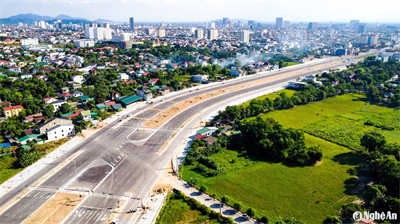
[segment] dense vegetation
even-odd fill
[[[217,213],[206,206],[203,205],[194,199],[188,197],[178,190],[175,189],[173,193],[168,194],[165,204],[160,212],[155,224],[185,223],[234,223],[232,218],[225,218],[219,213]]]

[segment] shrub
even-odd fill
[[[242,204],[240,203],[234,203],[234,209],[238,211],[241,211],[242,209]]]
[[[200,189],[201,192],[205,193],[207,190],[208,189],[204,186],[201,186]]]
[[[265,224],[269,224],[269,220],[268,217],[264,216],[261,218],[261,222]]]
[[[328,216],[323,222],[323,224],[341,224],[342,222],[340,219],[334,216]]]
[[[255,210],[253,208],[249,208],[246,212],[246,214],[250,217],[254,217],[255,215]]]
[[[226,223],[230,224],[234,224],[235,222],[233,218],[231,217],[227,217],[226,219]]]
[[[222,202],[226,204],[229,203],[230,199],[228,196],[224,195],[222,198]]]

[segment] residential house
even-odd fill
[[[120,80],[125,81],[129,80],[130,77],[128,77],[130,76],[125,73],[119,73],[118,76]]]
[[[81,111],[80,114],[81,117],[82,115],[82,119],[86,121],[90,121],[91,119],[91,114],[90,110],[84,110],[86,111]]]
[[[21,111],[25,108],[24,107],[20,105],[15,105],[17,106],[8,106],[3,108],[3,110],[5,117],[7,117],[18,116],[20,111]]]
[[[149,80],[149,84],[155,86],[153,85],[157,85],[155,84],[160,80],[157,78],[153,79],[151,79]]]
[[[72,95],[66,92],[65,92],[61,94],[60,95],[63,100],[67,100],[68,98],[72,96]]]
[[[109,94],[108,97],[109,100],[114,100],[122,95],[118,94],[120,93],[113,92]]]
[[[55,117],[55,118],[50,119],[41,125],[40,125],[38,129],[39,129],[39,133],[43,134],[47,132],[46,131],[58,125],[73,124],[73,121],[68,119],[64,118]]]
[[[71,94],[75,97],[79,97],[83,96],[83,92],[79,91],[80,90],[76,90]]]
[[[207,82],[208,80],[208,76],[206,75],[197,74],[197,75],[192,76],[193,82],[200,82],[198,83]]]
[[[21,71],[21,67],[15,66],[11,66],[10,68],[9,66],[9,71],[17,73],[20,73]]]
[[[153,95],[152,96],[152,92],[147,86],[143,86],[137,89],[137,95],[143,98],[143,100],[147,100],[145,101],[152,99]]]
[[[206,142],[204,143],[208,146],[211,145],[215,142],[217,141],[214,137],[208,136],[209,137],[202,138],[201,141]]]
[[[75,131],[74,126],[73,124],[59,124],[49,129],[45,132],[47,136],[48,141],[52,141],[75,135]]]
[[[61,105],[68,102],[65,101],[63,100],[58,100],[54,101],[48,104],[53,105],[54,109],[54,112],[56,112],[60,110],[61,109]]]
[[[84,81],[84,77],[79,75],[74,75],[76,76],[71,77],[71,80],[75,83],[82,84]]]
[[[205,127],[197,131],[197,134],[207,136],[215,135],[217,130],[219,129],[215,127]]]
[[[236,76],[238,77],[243,76],[245,75],[245,71],[244,71],[241,69],[237,67],[232,66],[231,69],[231,75]]]
[[[21,74],[21,79],[25,80],[26,79],[32,79],[33,77],[34,76],[30,73],[26,73],[22,75]]]
[[[80,102],[85,104],[90,100],[89,96],[81,96],[80,99],[79,103]]]
[[[308,76],[307,76],[302,80],[305,82],[311,81],[314,82],[316,81],[316,77],[312,75]]]

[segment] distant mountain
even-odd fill
[[[77,23],[86,23],[91,21],[89,20],[84,18],[80,18],[72,17],[67,15],[61,14],[55,17],[46,16],[42,16],[34,14],[29,13],[27,14],[20,14],[6,18],[0,19],[0,24],[16,24],[21,23],[34,24],[35,21],[45,21],[50,23],[54,23],[57,20],[62,20],[62,23],[70,23],[68,22]]]
[[[68,16],[68,15],[61,14],[51,19],[58,20],[86,20],[91,21],[85,18],[80,18]]]
[[[113,23],[115,22],[113,21],[104,19],[98,18],[100,19],[93,20],[93,22],[100,23],[108,22]]]
[[[6,18],[5,19],[15,20],[22,19],[28,19],[36,21],[50,20],[53,18],[49,16],[42,16],[34,14],[29,13],[27,14],[20,14]]]

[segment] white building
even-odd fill
[[[74,83],[77,83],[82,84],[84,81],[84,77],[79,75],[76,75],[72,77],[71,78]]]
[[[195,27],[190,27],[190,33],[195,33],[195,32],[197,28]]]
[[[287,42],[289,39],[288,34],[284,33],[282,33],[278,35],[278,37],[279,41],[283,42]]]
[[[133,34],[127,33],[119,33],[121,34],[113,35],[112,34],[112,38],[111,41],[117,43],[119,43],[121,41],[128,41],[130,40],[130,36]]]
[[[60,110],[61,109],[61,105],[68,102],[64,101],[65,100],[56,100],[50,103],[49,104],[49,105],[53,105],[54,109],[53,113],[54,112],[56,112]]]
[[[21,44],[22,46],[29,45],[38,45],[39,43],[38,44],[38,39],[36,38],[29,38],[25,39],[21,39]]]
[[[129,80],[129,75],[128,75],[125,73],[119,73],[118,76],[120,80],[125,81]]]
[[[78,40],[76,41],[75,42],[75,46],[78,47],[94,47],[95,43],[93,40]]]
[[[75,135],[75,131],[74,126],[73,124],[60,124],[53,127],[48,130],[46,130],[47,139],[50,141],[52,141]]]
[[[211,22],[210,24],[210,28],[214,29],[215,27],[215,22]]]
[[[196,28],[194,37],[197,39],[202,39],[204,37],[203,30],[201,29],[197,29]]]
[[[94,39],[94,28],[92,27],[86,27],[85,32],[87,40],[88,39]]]
[[[249,31],[245,30],[241,31],[239,33],[239,41],[248,43],[249,41]]]
[[[216,30],[215,29],[211,29],[207,31],[207,36],[208,40],[211,40],[216,39]]]
[[[163,29],[159,28],[157,31],[157,36],[160,37],[165,37],[165,29]]]
[[[195,75],[193,76],[193,80],[194,82],[198,82],[200,83],[204,81],[208,81],[208,77],[207,75],[203,75],[197,74],[199,75]]]
[[[46,29],[46,25],[45,21],[40,21],[39,23],[39,27],[43,29]]]

